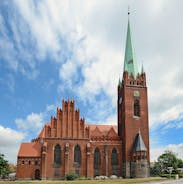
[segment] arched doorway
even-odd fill
[[[41,170],[37,169],[35,171],[35,179],[39,180],[40,178],[40,171]]]

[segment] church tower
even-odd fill
[[[135,56],[134,48],[133,47],[132,36],[130,26],[130,21],[128,16],[128,25],[127,32],[125,53],[124,64],[124,69],[122,78],[122,82],[119,78],[118,91],[118,134],[122,140],[122,153],[123,170],[122,168],[123,177],[149,177],[149,137],[148,114],[148,102],[146,80],[146,75],[142,65],[141,71],[139,71]]]

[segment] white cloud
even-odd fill
[[[56,109],[56,105],[50,104],[51,105],[47,105],[46,108],[46,112],[53,111],[57,110]]]
[[[60,78],[62,78],[64,80],[71,79],[76,72],[76,67],[74,61],[69,60],[61,66],[59,73]]]
[[[17,131],[7,127],[2,127],[4,126],[0,125],[0,153],[5,155],[5,159],[6,159],[10,162],[16,163],[16,159],[18,151],[21,141],[25,138],[25,134],[21,132]]]
[[[112,106],[116,107],[116,91],[119,75],[122,75],[123,60],[126,31],[126,24],[121,22],[127,22],[127,15],[123,11],[125,6],[128,7],[127,2],[123,3],[110,1],[106,2],[105,11],[103,7],[103,2],[92,1],[85,3],[82,1],[72,2],[48,1],[35,3],[23,1],[16,1],[21,13],[31,28],[33,34],[37,41],[38,47],[41,53],[51,52],[53,57],[57,57],[60,51],[63,47],[64,42],[59,42],[59,37],[64,37],[68,48],[72,50],[73,54],[72,58],[67,60],[63,65],[61,63],[59,75],[62,79],[66,79],[66,85],[61,85],[61,89],[65,88],[76,89],[75,92],[81,99],[92,99],[102,91],[104,91],[112,101]],[[131,16],[132,31],[134,34],[134,40],[137,56],[141,55],[146,61],[144,63],[146,69],[149,89],[150,121],[151,127],[158,122],[163,122],[175,119],[182,111],[182,105],[181,101],[175,100],[179,97],[183,97],[182,88],[178,89],[173,80],[176,76],[177,66],[180,66],[179,62],[182,57],[177,55],[176,48],[172,48],[177,37],[170,37],[172,28],[177,25],[176,23],[165,30],[165,21],[164,17],[158,16],[163,8],[167,9],[163,12],[168,16],[172,15],[171,7],[171,3],[165,6],[165,1],[154,1],[150,3],[144,3],[148,10],[147,16],[142,16],[137,9]],[[82,69],[82,74],[84,78],[84,82],[75,87],[73,81],[79,65]],[[159,23],[160,28],[150,32]],[[84,37],[83,44],[78,44],[78,41]],[[134,8],[139,7],[138,3],[132,3]],[[145,26],[139,27],[140,23]],[[151,19],[151,24],[147,23]],[[139,64],[141,63],[137,57]],[[180,40],[183,40],[181,35]],[[175,91],[172,93],[172,88]],[[170,23],[173,24],[172,20]]]
[[[88,122],[93,124],[94,123],[98,124],[101,125],[99,124],[112,125],[117,125],[117,118],[116,114],[113,114],[107,117],[107,118],[102,121],[92,122],[90,122],[90,120],[86,123],[88,123]]]
[[[0,40],[0,49],[2,62],[5,62],[9,68],[10,69],[14,72],[19,72],[25,76],[30,79],[34,79],[38,76],[39,72],[36,70],[35,65],[36,56],[34,54],[31,43],[32,45],[34,41],[30,35],[30,31],[27,26],[27,24],[23,21],[22,20],[17,13],[12,7],[11,9],[11,15],[12,13],[11,19],[6,18],[0,14],[0,28],[1,26],[0,35],[1,33]],[[3,5],[6,7],[5,3]],[[8,2],[7,5],[8,7]]]
[[[97,7],[97,2],[89,2],[90,6],[86,3],[80,1],[75,8],[74,3],[63,2],[58,1],[56,2],[45,1],[44,3],[35,3],[16,0],[16,3],[22,15],[29,25],[35,38],[36,38],[39,50],[44,56],[47,51],[52,52],[52,57],[57,55],[63,48],[62,42],[59,42],[59,37],[64,37],[67,42],[67,47],[72,50],[74,56],[74,60],[69,60],[61,66],[59,74],[61,78],[72,81],[72,78],[76,72],[78,66],[82,66],[82,73],[85,79],[84,83],[79,86],[79,92],[85,99],[89,91],[91,95],[95,95],[99,93],[102,88],[110,97],[115,95],[116,87],[114,81],[118,82],[119,72],[119,68],[121,59],[119,50],[114,50],[113,46],[107,45],[105,39],[100,37],[96,34],[98,30],[90,29],[94,24],[92,17],[94,12]],[[78,41],[85,36],[85,43],[81,48]],[[102,16],[100,22],[108,20]],[[102,32],[105,32],[104,27],[101,27]],[[108,6],[109,10],[115,11]],[[85,10],[83,13],[83,6],[85,6]],[[100,2],[100,8],[102,8],[102,4]],[[105,16],[108,13],[106,9]],[[106,2],[111,5],[110,1]],[[72,85],[71,81],[68,85]],[[85,17],[89,18],[84,19],[84,13]]]
[[[183,143],[179,143],[181,144],[170,144],[166,146],[162,147],[151,148],[150,150],[151,154],[150,152],[151,161],[154,162],[152,161],[157,161],[157,159],[160,155],[164,153],[164,151],[168,150],[173,152],[178,155],[177,156],[177,157],[183,159]]]
[[[27,2],[20,0],[15,0],[17,7],[21,14],[28,24],[31,30],[31,35],[35,38],[37,46],[39,52],[37,54],[42,57],[45,57],[47,53],[51,53],[55,60],[58,56],[59,52],[61,52],[64,46],[64,42],[60,42],[60,38],[66,37],[73,28],[72,19],[70,18],[69,11],[69,2],[67,1],[54,1],[54,2],[47,0],[43,2],[35,2],[29,1],[31,2]]]
[[[117,86],[117,82],[120,74],[122,76],[123,60],[127,21],[127,13],[128,1],[123,2],[105,1],[105,7],[102,1],[90,1],[86,3],[83,1],[77,1],[77,3],[70,1],[49,1],[39,2],[35,4],[32,2],[17,0],[16,2],[19,10],[29,26],[34,37],[39,51],[37,54],[43,57],[48,53],[51,53],[52,59],[60,62],[60,69],[59,75],[62,79],[66,79],[66,82],[59,85],[62,90],[68,88],[81,98],[84,102],[95,103],[95,97],[101,93],[105,93],[107,100],[111,100],[111,106],[116,108]],[[178,1],[166,3],[164,1],[154,1],[150,3],[145,1],[131,3],[133,8],[130,18],[131,22],[135,48],[137,55],[137,60],[139,64],[144,60],[145,70],[147,75],[148,87],[150,123],[150,127],[156,126],[160,124],[165,124],[169,121],[179,118],[183,108],[182,99],[183,95],[182,76],[181,68],[183,68],[182,60],[183,26],[180,24],[182,15],[182,3]],[[73,82],[78,67],[81,67],[81,73],[84,81],[75,87]],[[101,119],[101,123],[106,118],[105,114],[101,115],[109,105],[108,103],[103,108],[96,111]],[[72,51],[72,58],[67,58],[67,51]],[[114,113],[109,113],[109,118]],[[11,47],[11,44],[7,46]]]
[[[39,130],[43,125],[44,124],[43,119],[43,115],[42,113],[38,114],[34,113],[32,113],[28,115],[27,116],[25,119],[19,118],[15,119],[15,122],[18,128],[22,130],[30,131]]]
[[[153,13],[154,16],[158,16],[161,12],[165,5],[166,1],[164,0],[154,0],[149,2],[148,1],[149,7],[149,11],[150,9],[151,13]]]

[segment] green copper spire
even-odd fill
[[[126,71],[130,74],[134,74],[133,75],[135,79],[138,73],[138,68],[135,56],[135,54],[132,42],[132,36],[130,28],[130,22],[128,17],[128,26],[127,30],[126,45],[125,52],[124,67],[124,71]],[[128,11],[128,15],[129,17],[129,13]]]

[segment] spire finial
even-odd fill
[[[130,6],[128,6],[128,18],[130,14]]]

